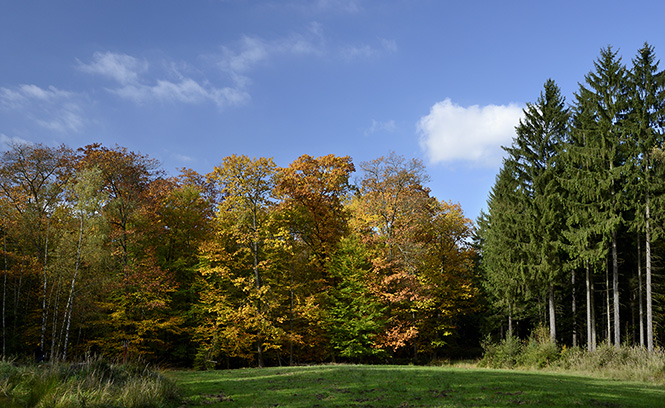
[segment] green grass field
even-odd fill
[[[665,407],[665,387],[658,385],[593,378],[556,373],[443,367],[326,365],[318,366],[228,370],[224,371],[174,371],[167,373],[183,390],[187,407],[423,407],[512,407],[517,406],[564,407]]]

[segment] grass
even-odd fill
[[[166,375],[175,380],[182,390],[186,407],[414,407],[504,407],[527,406],[568,407],[656,407],[665,405],[665,389],[656,385],[570,375],[560,373],[449,367],[391,366],[324,365],[319,366],[229,370],[225,371],[173,371]]]
[[[146,365],[134,364],[120,364],[110,363],[101,359],[92,359],[81,363],[71,364],[59,363],[34,365],[18,365],[11,361],[0,361],[0,407],[11,408],[18,407],[55,408],[101,407],[110,408],[159,408],[179,405],[180,399],[179,391],[173,382]]]

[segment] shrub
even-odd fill
[[[529,338],[522,350],[519,360],[521,366],[529,368],[543,368],[548,367],[560,358],[561,354],[558,346],[553,342],[549,336],[549,330],[542,326],[535,329]]]
[[[509,335],[498,343],[494,343],[489,339],[484,340],[481,344],[484,350],[484,353],[483,357],[479,363],[480,366],[491,368],[512,368],[517,366],[523,346],[519,338],[515,336]]]

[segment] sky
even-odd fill
[[[628,66],[645,41],[655,47],[656,56],[665,55],[665,3],[658,1],[591,1],[297,0],[146,0],[138,1],[112,0],[0,1],[0,152],[18,142],[77,148],[96,142],[111,147],[118,145],[158,160],[167,174],[176,175],[183,166],[207,175],[226,156],[272,157],[278,166],[287,166],[302,154],[352,156],[355,165],[392,153],[422,160],[430,177],[428,186],[438,199],[461,204],[466,216],[474,220],[483,208],[502,161],[502,146],[510,146],[525,105],[536,101],[547,79],[554,79],[569,103],[603,48],[612,45]]]

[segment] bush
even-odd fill
[[[527,368],[544,368],[549,366],[561,357],[559,347],[553,342],[549,336],[549,330],[545,327],[541,327],[535,329],[524,347],[519,358],[520,365]]]
[[[512,368],[518,365],[523,346],[521,341],[518,337],[510,335],[498,343],[492,343],[490,339],[484,340],[481,345],[484,349],[484,353],[483,357],[479,363],[479,366],[491,368]]]

